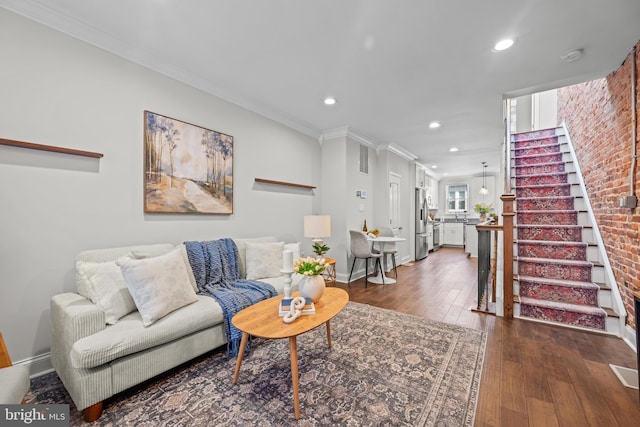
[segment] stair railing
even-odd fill
[[[511,194],[505,194],[500,197],[503,203],[502,210],[503,221],[501,225],[487,222],[476,225],[478,236],[478,300],[476,311],[490,312],[489,293],[495,303],[497,272],[499,262],[502,268],[502,276],[503,298],[502,315],[506,318],[513,318],[514,301],[513,284],[513,222],[515,214],[514,208],[515,196]],[[502,257],[498,256],[498,232],[502,232]],[[494,263],[491,262],[491,242],[492,232],[494,239]],[[489,277],[492,283],[491,292],[489,292]]]
[[[490,303],[496,303],[496,283],[498,234],[498,232],[504,230],[502,226],[490,221],[477,224],[476,228],[478,235],[478,273],[477,277],[478,289],[478,294],[476,311],[496,314],[492,309]],[[493,252],[492,249],[492,239],[493,241]],[[488,285],[491,280],[491,286]]]

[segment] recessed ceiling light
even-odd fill
[[[336,99],[332,97],[328,97],[324,99],[324,104],[327,105],[332,105],[336,104]]]
[[[455,147],[453,147],[449,149],[450,152],[454,152],[459,151],[459,149]]]
[[[505,50],[509,48],[514,44],[514,40],[510,39],[504,39],[495,44],[494,49],[496,51],[500,51]]]
[[[436,165],[432,165],[432,169],[436,169],[439,167]]]
[[[439,122],[435,121],[434,121],[429,124],[429,128],[434,129],[438,128],[442,125]]]

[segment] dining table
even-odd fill
[[[404,238],[392,236],[379,236],[375,237],[369,234],[367,237],[367,241],[371,242],[372,246],[377,243],[379,245],[379,249],[380,253],[384,253],[384,248],[385,244],[390,243],[396,243],[406,241],[406,239]],[[369,283],[382,284],[392,284],[397,283],[395,279],[387,276],[384,271],[384,268],[381,268],[377,276],[368,279]]]

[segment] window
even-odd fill
[[[469,210],[467,209],[468,203],[468,184],[457,184],[453,185],[447,185],[447,213],[465,213]]]

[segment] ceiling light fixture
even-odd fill
[[[563,52],[560,57],[563,62],[572,62],[577,60],[581,58],[583,54],[583,49],[573,49]]]
[[[324,99],[324,104],[327,105],[335,105],[337,101],[336,100],[336,99],[332,97],[328,97]]]
[[[483,168],[483,184],[480,190],[480,194],[484,196],[488,195],[490,193],[489,192],[486,186],[486,171],[487,165],[485,161],[482,162]]]
[[[505,50],[509,48],[514,44],[514,40],[510,39],[504,39],[495,44],[494,49],[494,51],[501,51]]]
[[[448,150],[451,152],[455,152],[459,151],[459,149],[455,147],[453,147]]]
[[[430,130],[431,129],[435,129],[440,127],[442,125],[439,122],[435,121],[431,122],[429,125]]]
[[[436,165],[432,165],[432,169],[436,169],[439,167]]]

